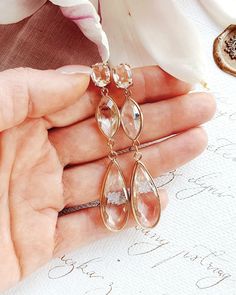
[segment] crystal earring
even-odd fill
[[[102,219],[106,227],[112,231],[118,231],[124,228],[128,220],[129,214],[129,196],[124,177],[116,158],[117,158],[117,152],[113,149],[115,142],[114,137],[120,126],[120,112],[114,100],[109,95],[109,90],[105,87],[110,83],[111,77],[111,72],[109,66],[103,63],[98,63],[92,66],[92,71],[91,78],[96,86],[100,87],[102,96],[96,111],[96,119],[99,129],[106,138],[109,149],[108,157],[110,160],[104,179],[100,199],[100,210]]]
[[[135,162],[132,174],[130,187],[131,193],[131,205],[133,214],[138,224],[143,227],[148,228],[153,228],[159,222],[161,210],[160,201],[157,188],[151,175],[141,160],[143,156],[139,150],[140,141],[139,143],[139,137],[143,128],[143,115],[141,109],[137,103],[132,97],[132,93],[128,88],[133,84],[132,73],[130,66],[126,64],[121,64],[113,68],[113,78],[118,88],[123,88],[125,95],[125,102],[121,110],[121,122],[124,132],[132,142],[134,150],[135,150],[134,157]]]

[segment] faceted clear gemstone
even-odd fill
[[[129,98],[128,98],[124,104],[121,111],[121,120],[123,128],[126,134],[130,139],[135,140],[139,135],[141,131],[142,125],[142,114],[140,109],[138,105],[133,99]]]
[[[131,84],[132,86],[132,72],[130,66],[126,64],[121,64],[113,68],[113,77],[115,84],[116,82],[117,87],[122,88],[128,88]]]
[[[109,166],[107,172],[104,183],[101,200],[101,209],[102,217],[106,226],[111,230],[115,231],[120,230],[126,225],[128,219],[129,213],[129,205],[128,200],[129,202],[128,192],[125,183],[124,178],[116,161],[112,161]]]
[[[161,210],[159,196],[156,187],[152,178],[147,170],[141,162],[137,162],[134,171],[131,190],[131,197],[133,208],[133,212],[135,216],[138,223],[143,227],[147,228],[151,228],[155,226],[158,222],[160,218],[160,214]]]
[[[116,104],[111,97],[107,96],[103,96],[98,106],[96,113],[96,118],[100,129],[107,138],[112,138],[119,128],[120,120],[119,110]]]
[[[110,69],[108,65],[103,63],[98,63],[92,66],[92,72],[91,77],[96,86],[100,87],[104,87],[110,83],[111,76]]]

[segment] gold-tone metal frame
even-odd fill
[[[132,102],[137,108],[140,114],[140,121],[141,121],[139,130],[135,138],[130,137],[125,130],[124,124],[122,118],[122,113],[124,106],[126,102],[123,105],[120,112],[121,120],[121,124],[124,131],[126,135],[130,140],[134,141],[139,138],[140,135],[143,128],[143,114],[141,109],[139,105],[135,100],[130,97],[128,97],[127,96],[126,101],[128,100],[132,101]]]
[[[100,198],[100,212],[102,220],[104,224],[107,229],[113,232],[118,232],[122,230],[127,224],[129,219],[130,213],[130,196],[127,187],[125,179],[119,164],[118,163],[114,158],[109,164],[105,175],[103,181]],[[105,209],[104,201],[103,201],[105,197],[104,196],[105,185],[107,180],[107,178],[111,169],[112,165],[116,165],[116,166],[119,171],[123,181],[125,188],[127,200],[127,213],[126,220],[124,224],[121,228],[117,229],[111,228],[106,222],[104,216],[106,214]]]
[[[131,180],[130,195],[132,212],[135,219],[138,224],[139,225],[144,228],[151,229],[149,228],[154,228],[159,222],[161,215],[161,208],[160,197],[156,186],[154,182],[153,178],[148,170],[144,164],[140,161],[136,161],[133,170]],[[160,209],[159,214],[157,220],[152,227],[147,227],[141,224],[137,216],[135,203],[135,199],[137,198],[136,194],[134,191],[134,181],[136,172],[139,165],[141,165],[147,173],[150,178],[151,181],[155,190],[156,195],[159,203],[159,207]]]
[[[98,114],[99,106],[101,102],[101,100],[96,109],[95,115],[96,119],[96,120],[98,127],[101,132],[108,140],[114,137],[118,130],[120,126],[121,122],[121,118],[120,111],[116,103],[113,99],[112,97],[107,94],[108,95],[104,95],[104,96],[109,98],[114,104],[116,111],[116,112],[118,116],[118,122],[117,127],[113,135],[110,137],[107,136],[100,127],[100,125],[98,119]]]

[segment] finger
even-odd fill
[[[85,91],[89,83],[89,75],[83,74],[79,74],[69,75],[63,74],[58,71],[51,70],[43,71],[26,68],[18,68],[4,71],[0,73],[0,131],[12,127],[22,122],[26,117],[37,118],[60,110],[74,103]]]
[[[112,234],[111,232],[107,230],[103,223],[100,215],[100,211],[98,207],[94,208],[84,209],[74,213],[64,216],[58,218],[56,237],[55,245],[54,256],[57,257],[75,249],[91,242]],[[162,211],[166,208],[168,201],[167,194],[165,190],[160,190],[159,193]],[[127,228],[136,225],[133,218],[131,215]]]
[[[215,103],[213,98],[211,95],[204,93],[191,93],[193,94],[186,95],[163,101],[150,104],[145,104],[141,106],[144,116],[144,127],[140,139],[141,142],[147,142],[162,138],[200,125],[207,121],[213,116],[215,109]],[[92,118],[78,124],[57,130],[53,130],[49,136],[57,151],[61,160],[65,165],[70,164],[83,163],[92,161],[107,156],[108,150],[105,138],[98,129],[97,124],[94,118]],[[130,146],[131,142],[120,128],[117,137],[115,148],[118,150],[123,149]]]
[[[157,177],[164,173],[168,172],[175,169],[193,159],[203,151],[207,143],[207,137],[203,129],[199,128],[195,128],[148,147],[142,149],[143,161],[150,171],[153,177]],[[100,198],[100,191],[105,173],[110,161],[106,158],[95,162],[79,166],[72,167],[65,170],[63,175],[64,191],[64,203],[66,207],[72,207],[81,204],[87,203],[96,200]],[[133,156],[133,152],[129,152],[118,156],[118,161],[123,172],[127,184],[130,184],[130,178],[134,164]]]
[[[185,94],[191,89],[190,85],[173,77],[165,72],[160,68],[156,66],[147,67],[137,68],[133,70],[133,79],[134,81],[132,89],[133,96],[139,103],[152,102],[168,98]],[[47,120],[54,126],[63,126],[65,119],[67,125],[84,120],[94,115],[97,106],[101,98],[100,90],[91,83],[89,88],[80,100],[76,101],[74,105],[52,115],[47,116]],[[121,89],[117,89],[113,82],[109,87],[111,96],[113,97],[120,107],[124,101],[124,97]]]

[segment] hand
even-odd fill
[[[100,93],[93,85],[89,86],[89,74],[64,74],[57,71],[41,71],[20,68],[0,73],[0,242],[0,291],[7,289],[54,257],[109,234],[100,218],[99,208],[89,208],[58,218],[58,213],[64,208],[86,203],[98,199],[102,181],[108,164],[106,140],[100,132],[94,118],[94,113],[100,98]],[[154,177],[181,166],[202,152],[206,146],[207,137],[202,128],[197,127],[211,118],[215,109],[214,99],[209,94],[201,93],[186,94],[190,89],[189,85],[175,79],[156,67],[147,67],[134,70],[134,79],[133,96],[141,106],[144,114],[144,128],[140,141],[147,142],[166,137],[170,135],[177,134],[142,150],[144,162]],[[127,153],[119,156],[119,162],[128,182],[133,162],[131,154]],[[116,148],[120,150],[129,146],[130,142],[121,129],[117,138]],[[113,86],[110,93],[121,107],[123,99],[120,91]],[[166,206],[165,194],[161,194],[162,208]]]

